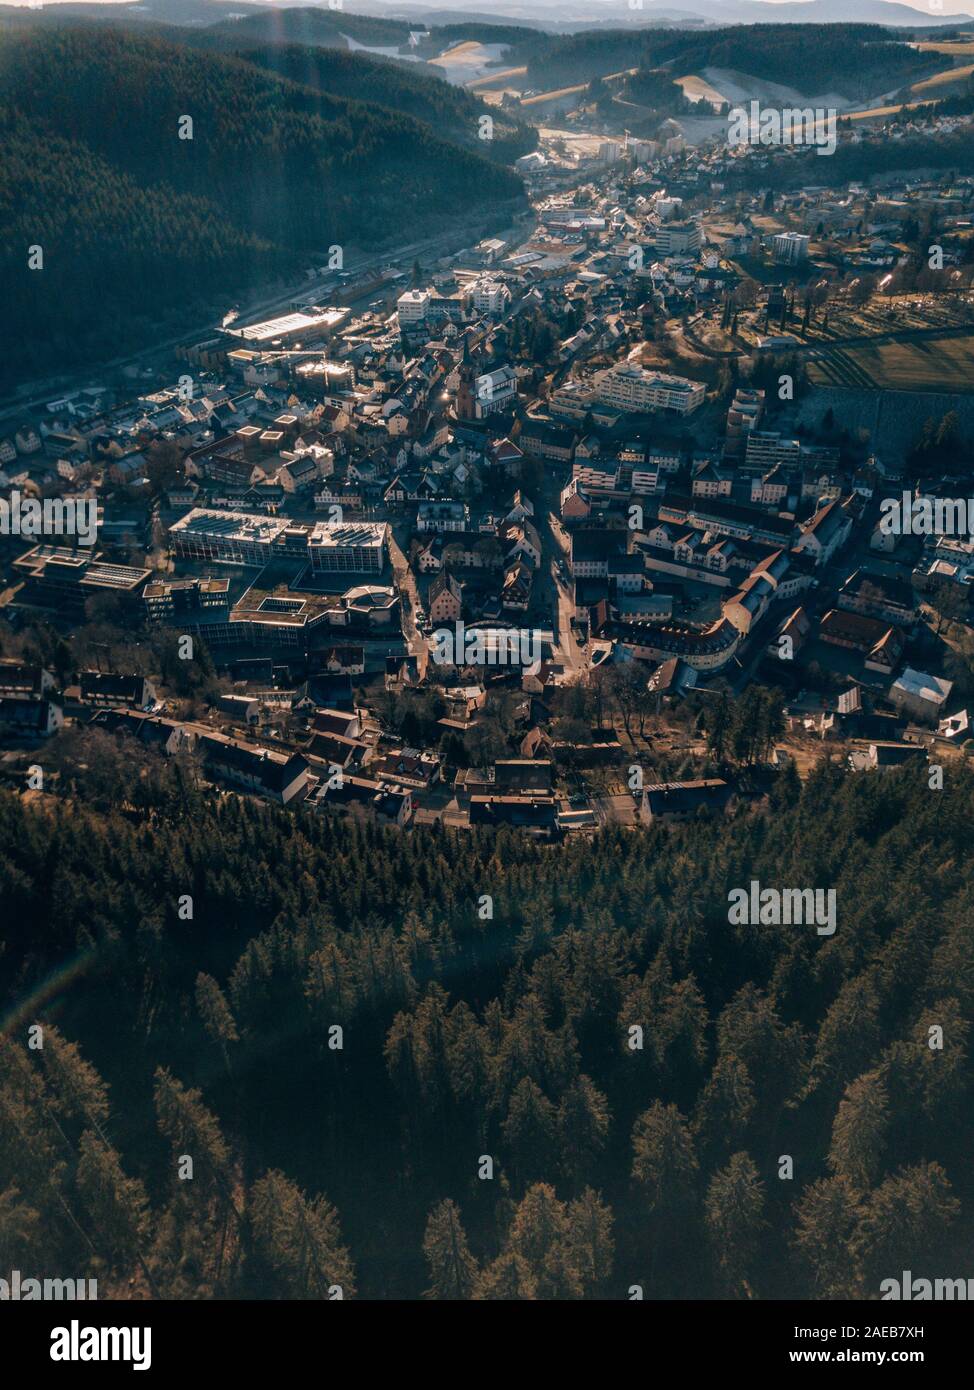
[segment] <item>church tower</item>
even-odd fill
[[[456,419],[463,421],[472,421],[477,418],[476,405],[476,392],[477,370],[470,353],[469,338],[465,337],[459,372],[459,381],[456,398]]]

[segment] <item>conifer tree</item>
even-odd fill
[[[279,1172],[271,1171],[258,1181],[249,1193],[248,1218],[253,1237],[255,1259],[275,1275],[277,1296],[298,1299],[324,1299],[351,1298],[355,1293],[354,1270],[348,1250],[342,1243],[338,1217],[334,1207],[323,1197],[307,1198],[296,1185]]]
[[[477,1283],[478,1266],[470,1251],[457,1206],[452,1200],[446,1199],[433,1207],[430,1212],[423,1241],[423,1247],[430,1273],[430,1284],[426,1297],[438,1300],[465,1300],[470,1298]]]

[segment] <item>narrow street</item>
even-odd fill
[[[394,527],[390,524],[388,534],[388,544],[390,560],[395,574],[395,582],[402,596],[408,595],[408,605],[404,600],[401,604],[403,638],[410,654],[416,658],[420,678],[425,677],[429,656],[429,649],[426,641],[416,625],[415,614],[420,601],[414,575],[406,557],[395,535]]]
[[[537,579],[544,602],[551,613],[555,646],[554,659],[563,664],[568,672],[578,673],[587,669],[587,659],[578,646],[571,624],[574,614],[573,587],[567,575],[567,563],[570,547],[569,538],[557,515],[560,491],[558,475],[549,469],[545,472],[543,485],[535,501],[535,519],[542,545],[542,560]],[[566,569],[559,573],[558,564],[564,561]]]

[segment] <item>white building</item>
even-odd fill
[[[283,315],[244,327],[229,328],[225,330],[229,336],[253,345],[270,344],[274,342],[288,343],[298,339],[303,343],[310,343],[331,335],[337,327],[347,319],[351,311],[344,307],[331,307],[308,306]]]
[[[327,572],[366,572],[381,573],[383,568],[387,527],[385,523],[360,522],[343,524],[319,522],[315,526],[307,542],[313,570]]]
[[[673,221],[659,227],[655,239],[657,252],[665,256],[686,254],[698,251],[702,243],[702,237],[699,225],[694,221]]]
[[[429,290],[411,289],[402,294],[397,302],[397,312],[400,325],[413,324],[425,321],[429,315],[431,296]]]
[[[809,236],[789,231],[774,236],[772,242],[772,250],[775,261],[782,264],[794,265],[804,261],[808,256]]]
[[[170,526],[170,541],[175,554],[184,558],[208,560],[249,565],[265,565],[276,555],[284,553],[285,534],[293,528],[287,519],[266,517],[241,512],[194,509]]]
[[[945,705],[954,687],[951,681],[919,672],[907,666],[889,690],[889,699],[894,706],[917,718],[930,722],[938,722],[943,718]]]
[[[706,395],[706,385],[681,377],[645,369],[630,363],[623,363],[597,373],[594,379],[595,395],[600,402],[632,413],[670,409],[682,415],[689,414],[704,402]]]
[[[486,279],[475,281],[473,288],[472,300],[474,307],[478,313],[501,314],[505,312],[511,301],[511,293],[505,282]]]
[[[682,198],[673,196],[659,195],[654,200],[655,211],[661,222],[667,222],[678,216],[682,208]]]
[[[505,366],[476,378],[476,413],[479,418],[510,407],[514,402],[516,395],[516,374],[512,368]]]

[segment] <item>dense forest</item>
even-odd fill
[[[520,61],[527,61],[531,85],[551,89],[630,68],[635,63],[644,68],[672,65],[674,77],[713,67],[736,70],[810,94],[832,92],[855,98],[898,87],[944,65],[942,59],[893,41],[889,32],[873,24],[793,25],[756,24],[702,32],[656,29],[634,31],[596,31],[564,36],[541,36],[514,50]]]
[[[160,766],[147,804],[110,811],[48,795],[0,793],[0,882],[6,921],[0,967],[0,1266],[98,1276],[99,1293],[180,1297],[573,1299],[606,1297],[875,1298],[885,1277],[965,1275],[974,1233],[970,1024],[974,998],[974,785],[965,771],[931,791],[925,774],[853,775],[825,763],[800,788],[787,777],[764,810],[545,846],[510,832],[388,831],[365,819],[338,820],[201,794],[178,759]],[[728,892],[750,882],[836,889],[837,931],[728,924]]]
[[[974,158],[974,137],[970,127],[965,126],[949,134],[935,132],[930,135],[908,135],[903,138],[864,142],[860,144],[841,143],[830,158],[817,161],[824,167],[816,174],[819,184],[842,189],[853,181],[869,182],[874,177],[895,173],[934,173],[942,171],[948,177],[952,171],[969,169]],[[779,191],[801,187],[807,179],[807,172],[800,159],[792,159],[786,155],[774,160],[774,188]],[[755,168],[737,176],[743,186],[758,188],[768,186],[768,169]]]
[[[224,36],[236,43],[242,40],[255,45],[265,42],[302,44],[347,50],[349,39],[362,45],[393,48],[407,43],[411,29],[421,29],[423,25],[400,19],[389,19],[345,12],[344,8],[302,6],[268,9],[262,8],[257,12],[225,19],[217,25],[210,26],[210,32]]]
[[[376,18],[323,8],[287,7],[225,21],[208,31],[234,41],[287,43],[347,49],[347,39],[368,46],[392,48],[407,45],[411,32],[429,32],[430,38],[417,46],[421,55],[433,56],[455,43],[477,41],[487,44],[514,44],[530,41],[539,32],[530,27],[504,23],[464,22],[427,24],[426,16],[410,20]]]
[[[111,356],[146,341],[144,326],[193,328],[193,310],[229,288],[262,287],[269,273],[300,275],[299,257],[339,245],[380,246],[391,237],[429,234],[448,215],[476,213],[522,197],[522,182],[511,170],[483,157],[473,130],[463,148],[429,122],[405,112],[303,86],[232,55],[203,52],[165,38],[81,24],[0,33],[0,129],[0,213],[7,233],[0,254],[0,290],[18,349],[2,369],[6,382],[101,355]],[[441,101],[439,79],[412,78],[416,85],[429,81],[431,119]],[[30,247],[41,247],[43,269],[28,267]]]
[[[624,100],[651,108],[657,115],[666,116],[695,112],[699,109],[697,103],[686,97],[682,89],[673,79],[672,72],[665,69],[653,69],[645,68],[636,70],[625,79],[621,93]]]
[[[354,100],[368,99],[369,104],[400,112],[426,123],[440,135],[499,163],[508,163],[535,148],[538,142],[537,128],[514,120],[496,106],[490,107],[463,88],[450,85],[437,69],[423,65],[420,72],[414,66],[361,54],[283,44],[271,44],[259,48],[241,47],[236,56],[280,77],[332,96]],[[483,115],[491,115],[494,136],[488,142],[479,138],[479,121]],[[209,35],[194,36],[192,42],[206,45]]]

